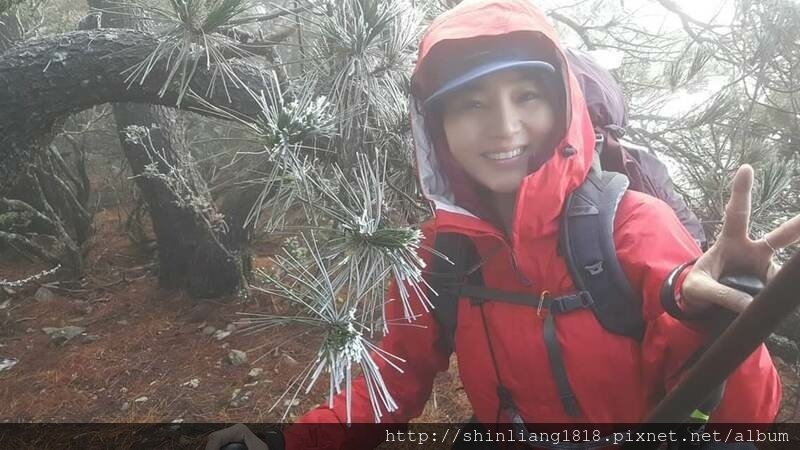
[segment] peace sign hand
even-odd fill
[[[717,281],[724,275],[753,275],[768,283],[780,267],[772,261],[773,254],[779,249],[790,245],[800,239],[800,214],[792,218],[757,240],[750,239],[748,233],[751,210],[751,193],[754,176],[752,166],[744,165],[739,168],[733,179],[731,196],[727,205],[721,235],[714,245],[698,259],[686,277],[681,289],[685,307],[690,314],[698,313],[716,305],[738,312],[743,311],[753,299],[750,295],[723,285]]]

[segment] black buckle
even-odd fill
[[[551,314],[561,314],[567,312],[569,309],[566,303],[572,298],[568,297],[557,297],[559,298],[552,299],[550,303],[549,308]]]
[[[591,307],[594,303],[593,299],[588,291],[581,291],[574,295],[564,296],[555,298],[550,301],[549,309],[552,314],[561,314],[573,311],[579,309],[583,309]]]

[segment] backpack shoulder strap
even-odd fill
[[[483,285],[482,276],[479,269],[474,269],[479,263],[479,256],[475,247],[470,238],[460,233],[443,232],[436,235],[434,247],[437,252],[448,257],[449,261],[439,257],[434,257],[428,277],[428,283],[434,293],[428,297],[433,305],[432,314],[440,329],[437,344],[438,349],[448,355],[454,351],[454,338],[457,321],[458,302],[462,294],[465,278],[479,286]]]
[[[561,219],[560,246],[576,288],[584,295],[588,294],[592,300],[592,308],[600,324],[610,332],[640,340],[645,332],[640,303],[619,263],[613,238],[614,220],[618,205],[628,186],[628,179],[619,173],[590,170],[589,175],[582,185],[569,196]]]

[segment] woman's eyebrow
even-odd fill
[[[541,80],[539,75],[531,71],[520,71],[520,77],[514,82],[521,83],[532,84],[535,88],[540,89],[541,87]]]
[[[516,87],[534,88],[537,92],[542,90],[542,84],[539,75],[529,70],[516,70],[517,76],[507,82]],[[479,95],[487,89],[487,81],[484,77],[469,82],[452,93],[453,98],[464,96],[466,97],[474,95]]]

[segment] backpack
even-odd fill
[[[675,212],[680,221],[702,249],[706,251],[707,241],[702,225],[695,215],[688,207],[682,197],[675,192],[672,181],[665,164],[646,148],[623,140],[627,123],[627,111],[622,90],[611,73],[601,67],[589,54],[573,49],[566,49],[567,59],[580,85],[596,133],[603,138],[603,143],[597,149],[602,170],[619,173],[627,176],[630,184],[629,189],[647,194],[660,199],[669,205]]]
[[[564,257],[577,293],[556,297],[514,293],[486,287],[481,274],[481,262],[474,245],[468,237],[457,233],[438,233],[435,238],[435,250],[449,259],[435,258],[427,280],[436,295],[429,297],[434,306],[432,313],[441,330],[437,344],[440,351],[451,355],[454,347],[458,300],[464,296],[477,305],[489,300],[528,305],[547,312],[543,327],[544,339],[552,372],[566,413],[574,418],[580,414],[576,398],[569,384],[560,348],[555,335],[554,316],[581,309],[590,309],[603,327],[610,332],[641,341],[645,327],[642,317],[641,304],[618,260],[613,237],[613,224],[618,204],[627,189],[647,193],[663,200],[673,208],[683,224],[703,248],[706,240],[700,223],[673,188],[666,166],[653,155],[641,148],[620,142],[626,123],[626,113],[621,89],[610,74],[586,54],[568,49],[567,57],[581,85],[596,133],[595,160],[586,180],[567,199],[560,223],[558,251]],[[721,390],[704,405],[700,414],[706,417],[721,399]],[[501,385],[497,390],[502,403],[512,410],[516,410],[505,389]]]

